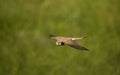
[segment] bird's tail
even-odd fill
[[[50,36],[49,34],[49,38],[57,36],[52,34]]]

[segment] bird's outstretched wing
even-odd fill
[[[88,50],[88,49],[84,47],[79,45],[75,42],[74,41],[70,43],[65,44],[79,50]]]

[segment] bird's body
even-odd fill
[[[56,41],[56,45],[63,46],[63,45],[67,45],[80,50],[88,50],[88,49],[79,45],[74,41],[76,40],[83,39],[83,37],[78,38],[70,37],[64,37],[60,36],[50,35],[51,40],[52,39],[55,39]]]

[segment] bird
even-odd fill
[[[52,39],[56,40],[56,45],[58,46],[62,46],[66,45],[76,49],[79,50],[83,50],[88,51],[88,49],[76,43],[76,40],[79,40],[84,38],[86,37],[77,37],[79,38],[73,37],[68,37],[58,36],[51,34],[53,35],[49,35],[49,38]]]

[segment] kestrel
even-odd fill
[[[60,46],[67,45],[79,50],[88,50],[88,49],[82,46],[81,46],[74,41],[77,40],[85,38],[83,37],[76,38],[72,37],[65,37],[53,35],[48,36],[52,39],[55,39],[56,41],[56,45]]]

